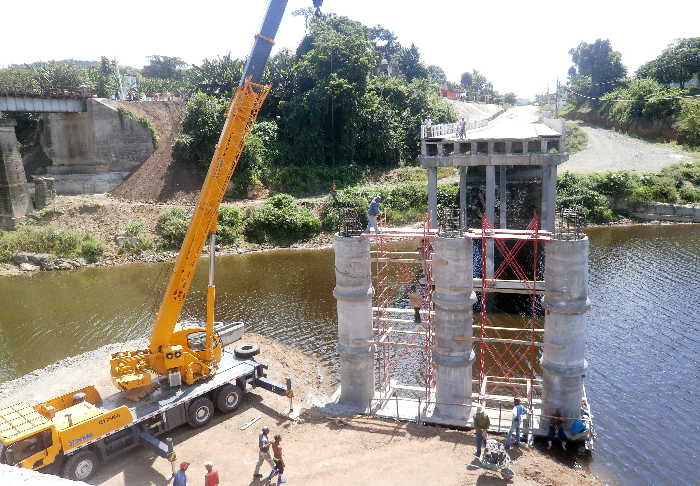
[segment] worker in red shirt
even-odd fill
[[[213,463],[210,461],[206,461],[205,466],[207,472],[205,475],[205,486],[219,486],[219,481],[218,472],[213,470]]]

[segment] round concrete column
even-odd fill
[[[471,408],[453,404],[469,403],[472,391],[472,364],[475,357],[471,341],[455,341],[455,337],[462,336],[471,337],[473,318],[472,306],[476,299],[473,289],[473,271],[472,240],[468,237],[450,238],[438,237],[433,240],[434,250],[432,272],[435,288],[433,296],[434,310],[434,329],[436,336],[437,349],[433,354],[437,368],[436,399],[434,417],[454,422],[466,423]]]
[[[370,253],[370,239],[359,237],[347,237],[335,236],[335,256],[336,284],[334,295],[337,301],[338,327],[338,340],[337,349],[340,356],[341,380],[341,392],[339,400],[341,404],[362,410],[366,409],[374,393],[374,354],[372,345],[365,343],[373,338],[372,325],[372,295]]]
[[[545,267],[546,294],[543,300],[545,311],[544,347],[542,361],[543,385],[543,414],[552,416],[558,408],[564,417],[578,417],[583,390],[583,381],[587,366],[585,358],[585,340],[586,334],[584,314],[590,307],[588,296],[588,268],[589,240],[585,237],[578,240],[552,240],[545,243]]]

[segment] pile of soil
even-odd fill
[[[111,192],[114,197],[138,202],[169,202],[194,203],[202,184],[203,177],[196,169],[195,164],[174,160],[172,156],[172,145],[180,130],[181,116],[185,104],[180,101],[163,101],[135,102],[119,101],[120,104],[137,114],[145,116],[152,120],[159,138],[158,149],[120,185]]]

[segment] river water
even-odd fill
[[[590,467],[596,475],[618,485],[697,484],[695,459],[700,441],[700,420],[696,417],[700,398],[700,333],[700,225],[671,225],[589,229],[591,244],[590,290],[592,307],[587,316],[589,373],[586,381],[595,416],[599,439]],[[31,277],[0,277],[0,383],[64,358],[107,344],[145,336],[149,333],[171,265],[163,264],[139,264],[110,268],[91,268],[69,273],[41,273]],[[221,257],[218,261],[217,290],[218,319],[246,321],[249,331],[259,332],[315,356],[337,370],[333,254],[331,249],[319,250],[286,250]],[[185,308],[186,317],[204,316],[206,265],[201,265]]]

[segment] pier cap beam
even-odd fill
[[[372,324],[372,300],[373,290],[371,280],[370,247],[370,239],[357,236],[347,237],[336,235],[335,242],[335,256],[336,286],[333,293],[337,301],[338,329],[337,349],[340,357],[341,389],[338,404],[357,411],[365,411],[374,395],[374,352],[371,344],[357,344],[357,341],[369,341],[373,339]]]
[[[456,237],[452,238],[440,236],[433,239],[434,254],[433,261],[441,263],[433,266],[432,270],[435,287],[433,298],[435,314],[434,321],[437,349],[433,354],[437,370],[436,392],[435,401],[437,402],[433,418],[466,424],[470,414],[470,406],[455,405],[470,402],[472,391],[472,366],[475,356],[471,342],[455,341],[456,336],[472,337],[473,314],[472,307],[476,299],[473,289],[473,245],[471,237]]]
[[[545,315],[544,345],[542,361],[543,385],[543,414],[552,416],[558,408],[564,417],[579,417],[581,400],[583,395],[583,382],[587,367],[585,356],[586,327],[584,314],[591,307],[588,295],[588,269],[589,239],[584,236],[579,239],[553,239],[545,243],[546,266],[545,270],[546,294],[543,300]]]

